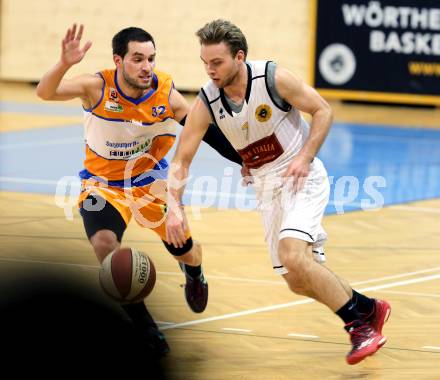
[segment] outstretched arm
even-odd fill
[[[45,100],[67,100],[79,97],[83,99],[86,103],[90,101],[90,93],[95,89],[99,91],[102,85],[102,79],[94,75],[84,75],[68,80],[62,78],[71,67],[81,61],[92,44],[89,40],[81,49],[80,47],[81,39],[84,28],[81,24],[77,32],[77,25],[75,24],[68,29],[62,43],[62,50],[60,59],[42,78],[37,87],[36,93],[41,98]]]

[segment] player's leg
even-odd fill
[[[387,301],[367,297],[366,295],[360,293],[352,288],[346,280],[338,277],[341,284],[349,296],[364,320],[372,326],[375,330],[381,334],[384,323],[388,320],[391,311],[391,307]],[[324,229],[321,226],[318,228],[316,241],[312,244],[312,249],[314,260],[324,265],[326,261],[323,244],[327,237]]]
[[[289,272],[283,275],[290,289],[295,293],[313,298],[323,303],[335,312],[343,305],[347,303],[350,299],[340,281],[330,270],[314,261],[311,254],[311,245],[306,241],[294,238],[282,238],[279,243],[278,254],[281,264]],[[357,314],[354,319],[360,318]]]
[[[206,308],[208,300],[208,284],[204,276],[202,266],[202,252],[201,245],[190,237],[188,237],[186,242],[181,248],[177,248],[163,240],[163,242],[166,248],[179,263],[180,268],[184,272],[186,280],[185,289],[185,297],[188,305],[193,312],[199,313],[203,312]]]
[[[123,218],[117,209],[109,202],[102,197],[97,195],[91,194],[81,203],[80,211],[87,236],[93,248],[99,262],[102,263],[106,256],[116,249],[120,247],[123,234],[127,226]],[[103,207],[94,207],[98,204],[103,205]]]
[[[134,194],[135,199],[143,198],[150,200],[144,203],[142,207],[136,208],[132,204],[132,211],[137,223],[144,227],[152,230],[158,234],[166,248],[179,263],[181,270],[184,272],[186,280],[185,289],[185,297],[188,304],[192,311],[199,313],[203,312],[207,306],[208,296],[208,284],[204,276],[202,268],[202,252],[201,245],[192,239],[190,231],[186,231],[186,241],[182,247],[176,249],[173,245],[166,243],[166,226],[165,222],[167,209],[165,203],[159,198],[154,199],[150,192],[152,187],[147,187],[143,188],[137,188]],[[159,193],[160,184],[157,184],[155,194]]]
[[[281,264],[286,270],[284,277],[294,292],[312,297],[326,305],[344,321],[345,328],[350,335],[352,343],[352,349],[347,356],[348,364],[354,364],[377,351],[387,341],[384,337],[365,322],[352,300],[352,293],[347,284],[326,267],[313,261],[312,246],[324,240],[321,221],[329,196],[329,187],[325,169],[319,160],[315,159],[311,166],[311,172],[302,190],[294,194],[287,191],[281,201],[281,208],[280,212],[281,224],[279,235],[278,255]]]
[[[386,338],[364,321],[356,306],[337,276],[326,267],[315,262],[312,258],[311,252],[306,252],[312,249],[310,243],[293,238],[283,238],[279,244],[279,253],[280,261],[283,267],[289,272],[283,275],[291,290],[295,293],[311,297],[326,305],[344,321],[346,330],[350,335],[352,345],[352,349],[347,355],[347,362],[354,365],[366,357],[373,354],[386,342]]]
[[[90,242],[100,263],[104,260],[106,256],[116,249],[120,247],[122,238],[127,225],[120,213],[112,204],[103,198],[96,195],[89,195],[82,204],[80,210],[86,232]],[[159,331],[158,327],[143,302],[121,305],[125,312],[130,318],[138,332],[143,337],[147,349],[153,353],[160,356],[164,355],[170,351],[169,347],[163,334]],[[96,206],[97,203],[103,204],[104,208],[88,207],[87,206]]]
[[[375,330],[381,334],[384,323],[388,320],[391,310],[391,308],[387,301],[367,297],[366,295],[360,293],[352,288],[346,280],[338,277],[341,284],[349,296],[364,320],[372,326]],[[323,264],[326,262],[323,245],[327,237],[324,229],[320,226],[317,231],[316,241],[312,244],[312,249],[314,260]]]
[[[382,330],[384,325],[389,318],[391,311],[391,305],[385,300],[374,298],[370,298],[361,293],[360,293],[353,289],[351,287],[346,280],[338,277],[339,280],[359,312],[364,320],[369,324],[380,334],[382,334]]]

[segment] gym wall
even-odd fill
[[[83,23],[85,27],[83,42],[90,40],[94,43],[84,60],[68,73],[68,77],[88,72],[93,73],[105,68],[113,67],[111,47],[111,39],[119,30],[128,26],[138,26],[150,32],[155,39],[157,47],[157,68],[173,75],[177,89],[196,90],[207,81],[207,77],[199,57],[199,45],[195,32],[207,22],[217,18],[227,19],[237,24],[246,35],[250,49],[248,59],[271,59],[299,74],[305,81],[309,79],[310,33],[310,2],[306,0],[274,0],[270,1],[252,0],[232,1],[228,0],[208,1],[195,0],[158,2],[143,0],[120,1],[112,0],[41,0],[32,2],[27,0],[0,0],[1,11],[0,24],[0,80],[37,81],[59,58],[62,39],[68,27],[74,22]]]

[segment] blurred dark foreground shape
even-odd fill
[[[9,374],[8,378],[21,378],[25,375],[60,378],[77,373],[82,378],[95,373],[102,376],[120,373],[129,378],[134,375],[141,379],[164,379],[160,361],[148,350],[148,346],[138,335],[121,308],[102,293],[98,287],[86,286],[84,282],[70,276],[63,275],[59,272],[40,270],[14,270],[14,274],[0,277],[0,341],[2,364],[0,368],[0,379]]]

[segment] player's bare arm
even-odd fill
[[[187,228],[186,216],[181,206],[181,202],[185,186],[184,185],[189,173],[189,167],[202,139],[208,128],[211,118],[208,110],[202,100],[198,97],[192,105],[177,146],[176,152],[171,164],[170,172],[168,178],[168,203],[167,226],[167,242],[177,247],[181,247],[185,242],[185,232]]]
[[[173,88],[170,95],[170,103],[175,116],[174,117],[175,120],[179,122],[188,114],[189,110],[189,106],[185,98],[177,90]]]
[[[275,75],[275,79],[276,87],[281,97],[291,105],[299,110],[303,112],[309,113],[312,117],[309,136],[303,147],[299,153],[293,160],[284,174],[284,177],[292,177],[297,192],[301,189],[304,181],[308,176],[311,162],[318,152],[326,137],[330,128],[332,121],[332,111],[328,103],[318,94],[316,90],[304,83],[300,78],[284,68],[277,68]]]

